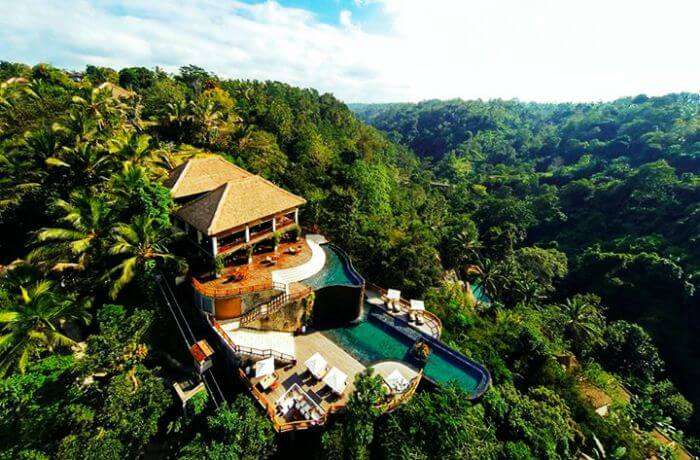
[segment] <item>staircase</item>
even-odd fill
[[[312,252],[311,259],[303,264],[291,268],[276,270],[271,273],[272,282],[275,289],[282,289],[288,293],[289,291],[289,286],[291,283],[301,281],[314,275],[322,269],[326,260],[326,253],[311,235],[307,235],[306,241]]]
[[[237,318],[241,327],[258,319],[275,313],[287,305],[303,298],[309,294],[310,290],[308,288],[294,293],[283,292],[269,301],[256,306],[238,318]]]

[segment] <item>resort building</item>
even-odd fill
[[[173,170],[165,182],[179,206],[174,214],[179,226],[188,234],[197,255],[190,258],[190,281],[194,304],[209,325],[223,355],[235,365],[238,376],[265,410],[278,432],[301,430],[324,425],[332,413],[342,411],[354,389],[355,376],[369,370],[382,377],[387,394],[381,408],[391,410],[411,397],[421,381],[432,386],[456,381],[473,398],[481,396],[491,382],[488,371],[439,341],[442,328],[440,320],[426,309],[422,301],[403,299],[398,290],[388,291],[365,282],[342,249],[317,234],[303,234],[299,225],[299,211],[305,200],[218,157],[193,158]]]

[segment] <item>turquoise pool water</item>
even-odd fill
[[[406,361],[412,342],[406,337],[399,333],[391,331],[389,327],[370,317],[365,317],[359,324],[326,330],[322,332],[338,344],[366,366],[378,361],[387,360]],[[483,377],[476,369],[466,368],[448,355],[439,350],[433,350],[424,369],[425,375],[432,380],[441,384],[455,383],[468,393],[475,394]],[[365,309],[372,308],[369,304]]]
[[[471,290],[477,301],[487,304],[491,302],[489,298],[486,294],[481,286],[475,283],[471,285]]]
[[[323,268],[318,273],[311,277],[302,281],[305,284],[313,289],[319,289],[328,286],[340,285],[345,286],[360,286],[362,282],[358,275],[354,273],[346,256],[333,246],[329,244],[325,244],[321,246],[326,254],[326,260]]]

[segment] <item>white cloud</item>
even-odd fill
[[[338,27],[321,23],[311,11],[285,7],[272,1],[250,4],[234,1],[196,0],[186,3],[174,0],[140,1],[81,0],[72,2],[53,0],[0,1],[4,14],[0,18],[0,58],[28,62],[48,61],[64,67],[81,68],[88,63],[121,67],[133,65],[160,66],[172,71],[185,64],[197,64],[224,77],[275,79],[332,92],[346,101],[387,101],[458,97],[468,98],[515,97],[526,100],[598,100],[640,93],[654,94],[700,90],[700,62],[696,58],[700,35],[695,23],[700,14],[700,3],[695,0],[668,0],[662,3],[644,0],[397,0],[356,0],[357,5],[379,4],[385,26],[381,32],[367,33],[349,10],[340,11]]]

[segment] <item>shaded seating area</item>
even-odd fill
[[[394,289],[388,289],[385,298],[386,304],[389,311],[398,312],[400,311],[400,307],[401,291]]]
[[[333,393],[339,396],[343,394],[347,386],[347,375],[336,367],[332,367],[328,372],[323,378],[323,382],[330,388]]]
[[[394,369],[388,376],[384,377],[384,380],[391,391],[399,393],[405,391],[409,387],[410,383],[401,373],[398,369]]]
[[[291,422],[305,420],[320,421],[325,413],[321,407],[295,382],[279,399],[276,404],[276,408],[279,416],[283,417],[286,421]]]
[[[326,374],[328,369],[328,365],[326,359],[317,352],[308,359],[305,363],[306,368],[314,378],[321,381]]]

